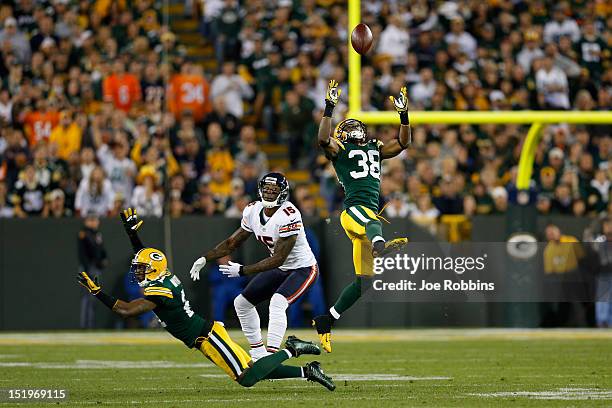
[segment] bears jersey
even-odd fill
[[[317,262],[307,241],[302,221],[300,212],[293,204],[288,201],[282,204],[272,216],[266,220],[263,205],[261,201],[257,201],[250,204],[244,209],[241,223],[241,227],[245,230],[254,234],[259,241],[265,245],[272,255],[274,252],[274,247],[277,241],[281,238],[297,235],[297,241],[284,263],[278,268],[284,271],[307,267],[310,267]]]
[[[198,337],[203,335],[203,330],[207,323],[203,318],[193,312],[189,302],[186,298],[184,289],[181,282],[177,276],[170,274],[159,279],[148,283],[144,288],[144,297],[157,305],[154,311],[164,328],[172,335],[183,342],[189,347],[194,347],[195,342]]]
[[[339,181],[345,191],[344,209],[361,205],[378,213],[379,202],[380,180],[380,148],[383,144],[377,140],[373,140],[364,145],[359,145],[346,142],[338,142],[340,148],[337,155],[332,161],[335,170]]]

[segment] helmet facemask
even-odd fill
[[[269,173],[260,180],[258,188],[258,191],[262,204],[264,208],[272,208],[277,207],[284,203],[289,198],[289,186],[284,176],[279,173]]]
[[[362,145],[366,144],[368,140],[367,133],[367,129],[364,123],[358,120],[352,119],[347,119],[338,124],[336,131],[336,138],[343,142],[347,142]]]
[[[275,207],[279,205],[279,199],[281,191],[280,186],[274,184],[264,183],[261,189],[261,195],[262,203],[265,208],[270,208]]]
[[[144,287],[148,283],[152,281],[146,276],[156,272],[149,264],[138,262],[133,261],[130,268],[130,272],[133,282],[137,283],[139,286]]]
[[[153,248],[145,248],[136,253],[131,263],[130,272],[132,281],[138,284],[139,286],[144,287],[149,283],[157,280],[168,274],[167,267],[167,262],[165,257],[162,252]]]

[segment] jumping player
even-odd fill
[[[129,271],[143,289],[144,297],[128,302],[123,301],[103,292],[99,284],[93,280],[84,272],[78,275],[78,282],[112,311],[124,318],[137,316],[152,310],[166,330],[176,338],[184,342],[187,347],[198,349],[211,361],[244,387],[250,387],[264,379],[297,378],[303,377],[321,384],[330,390],[336,389],[332,379],[324,374],[318,362],[312,362],[303,367],[286,366],[281,363],[291,357],[298,357],[303,354],[320,354],[319,348],[310,342],[302,341],[291,335],[285,343],[285,348],[253,362],[248,353],[230,338],[222,322],[206,320],[193,312],[180,280],[167,269],[167,260],[164,254],[157,249],[144,247],[137,234],[137,230],[143,223],[130,207],[121,214],[122,221],[133,246],[135,254]]]
[[[196,261],[191,270],[191,278],[197,281],[201,270],[207,262],[226,256],[236,249],[252,234],[270,250],[270,257],[251,265],[242,265],[231,261],[226,265],[221,265],[220,270],[229,277],[247,276],[256,274],[250,281],[240,295],[235,298],[234,305],[244,333],[251,346],[251,355],[255,360],[279,349],[287,327],[287,318],[286,311],[289,305],[300,297],[317,280],[318,270],[316,260],[306,239],[300,212],[289,200],[289,185],[285,177],[279,173],[269,173],[260,180],[258,188],[260,199],[248,205],[243,212],[241,226],[229,237]],[[270,299],[267,341],[267,350],[263,343],[258,312],[255,308],[260,302]]]
[[[399,238],[386,242],[382,233],[382,225],[379,218],[380,164],[382,160],[395,157],[411,143],[406,87],[402,88],[397,99],[392,96],[390,98],[399,114],[401,122],[398,138],[385,143],[373,138],[368,138],[366,126],[360,120],[346,119],[339,123],[332,137],[332,113],[340,95],[337,81],[331,80],[328,86],[325,111],[318,132],[318,141],[326,156],[333,164],[339,181],[345,191],[344,210],[340,215],[341,224],[353,245],[353,260],[356,279],[343,290],[336,302],[325,315],[318,316],[313,319],[313,325],[319,335],[322,346],[327,352],[331,352],[331,329],[334,322],[361,297],[363,280],[373,276],[373,257],[380,257],[399,249],[408,242],[407,238]]]

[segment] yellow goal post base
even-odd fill
[[[543,126],[547,124],[563,123],[572,124],[612,124],[612,111],[527,111],[416,111],[410,112],[410,125],[432,124],[531,124],[521,151],[517,180],[517,189],[528,189],[531,178],[536,150],[540,140]],[[399,115],[394,111],[361,111],[361,56],[355,52],[350,43],[350,34],[355,26],[361,22],[361,0],[348,0],[348,55],[349,64],[348,68],[349,110],[347,117],[353,118],[372,125],[399,124]]]

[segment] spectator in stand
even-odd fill
[[[207,114],[212,111],[212,104],[210,98],[210,92],[208,83],[202,74],[202,69],[189,62],[185,62],[182,66],[180,72],[176,74],[170,79],[167,96],[168,108],[174,115],[178,121],[184,112],[189,111],[196,122],[201,122]]]
[[[244,101],[252,98],[254,94],[250,86],[241,76],[236,73],[235,63],[231,61],[227,61],[223,63],[220,75],[216,76],[211,85],[211,96],[214,100],[220,97],[224,99],[227,110],[236,117],[241,119],[244,113],[243,104]]]
[[[260,177],[269,172],[268,171],[268,163],[267,156],[259,147],[255,140],[248,140],[244,142],[243,141],[241,150],[236,156],[236,165],[238,169],[244,164],[248,163],[256,167],[258,176]]]
[[[43,211],[43,217],[48,218],[55,218],[55,219],[72,217],[72,211],[68,208],[65,207],[65,196],[64,192],[60,189],[56,189],[51,191],[48,195],[48,204]]]
[[[36,111],[31,111],[26,108],[26,111],[23,115],[23,122],[25,131],[28,138],[29,146],[34,147],[39,141],[48,141],[53,129],[59,124],[60,114],[53,109],[50,108],[50,103],[44,99],[39,99],[36,103]]]
[[[131,206],[135,208],[140,216],[162,217],[163,213],[163,195],[158,191],[157,186],[156,173],[152,168],[147,171],[143,171],[139,176],[138,184],[135,188],[131,200]]]
[[[97,156],[101,165],[105,172],[109,177],[115,194],[120,194],[129,203],[131,199],[132,191],[134,188],[133,182],[137,172],[136,166],[132,160],[128,158],[129,148],[127,137],[122,131],[118,131],[109,145],[96,141],[99,146],[97,152]]]
[[[101,217],[106,216],[113,208],[115,196],[111,182],[106,178],[102,167],[98,166],[91,171],[89,178],[83,179],[80,183],[76,194],[75,205],[75,209],[80,215],[90,214],[94,214]]]
[[[544,109],[570,109],[569,94],[569,86],[566,74],[560,69],[553,65],[553,59],[549,56],[542,58],[542,67],[536,71],[536,86],[538,93],[538,104]]]
[[[464,19],[458,15],[451,19],[450,27],[450,31],[444,38],[445,42],[450,46],[455,45],[458,47],[459,51],[464,53],[471,59],[476,58],[477,43],[474,37],[469,33],[465,31]]]
[[[561,4],[559,4],[554,7],[552,15],[553,19],[545,24],[544,29],[544,40],[546,43],[557,42],[563,36],[569,36],[574,43],[578,42],[581,36],[580,29],[576,21],[566,15],[567,7]]]
[[[9,48],[15,55],[19,64],[28,64],[31,57],[31,50],[30,45],[25,34],[20,31],[17,27],[17,20],[13,17],[9,16],[4,19],[3,29],[0,33],[0,44],[7,44]]]
[[[391,15],[388,20],[388,24],[381,33],[378,42],[377,54],[391,55],[394,66],[402,64],[408,51],[410,44],[410,35],[399,15]]]
[[[419,81],[410,88],[411,103],[414,103],[417,107],[424,108],[431,106],[431,101],[435,92],[437,84],[433,79],[433,73],[431,69],[426,67],[420,70]]]
[[[390,195],[388,204],[385,210],[385,216],[393,218],[406,218],[409,214],[411,209],[404,195],[398,192],[397,192]]]
[[[140,101],[142,97],[140,83],[138,79],[135,75],[126,72],[124,62],[118,59],[113,63],[112,74],[103,80],[103,87],[104,101],[113,103],[114,107],[128,113],[136,103]]]
[[[312,121],[312,112],[315,106],[309,98],[301,98],[297,92],[293,91],[288,91],[285,96],[285,100],[282,105],[281,122],[281,127],[283,130],[283,136],[287,141],[289,148],[289,159],[292,167],[297,167],[304,145],[308,138],[307,130]]]
[[[416,205],[410,210],[410,219],[415,223],[429,230],[434,235],[436,231],[437,220],[441,213],[432,203],[430,195],[427,193],[421,193],[416,200]]]
[[[72,114],[70,111],[64,110],[59,114],[59,123],[52,131],[49,137],[49,143],[56,145],[58,157],[67,161],[71,154],[76,153],[80,150],[82,141],[82,129],[74,119]]]
[[[539,34],[534,30],[529,30],[524,34],[525,38],[525,42],[523,47],[521,51],[517,54],[517,61],[525,72],[527,73],[531,72],[532,64],[534,60],[544,57],[544,52],[539,46]]]
[[[11,198],[11,202],[13,206],[15,215],[20,218],[25,218],[31,216],[37,216],[42,214],[47,205],[45,198],[47,191],[47,187],[43,186],[37,176],[34,165],[28,164],[20,174],[19,180],[15,183],[13,192]]]

